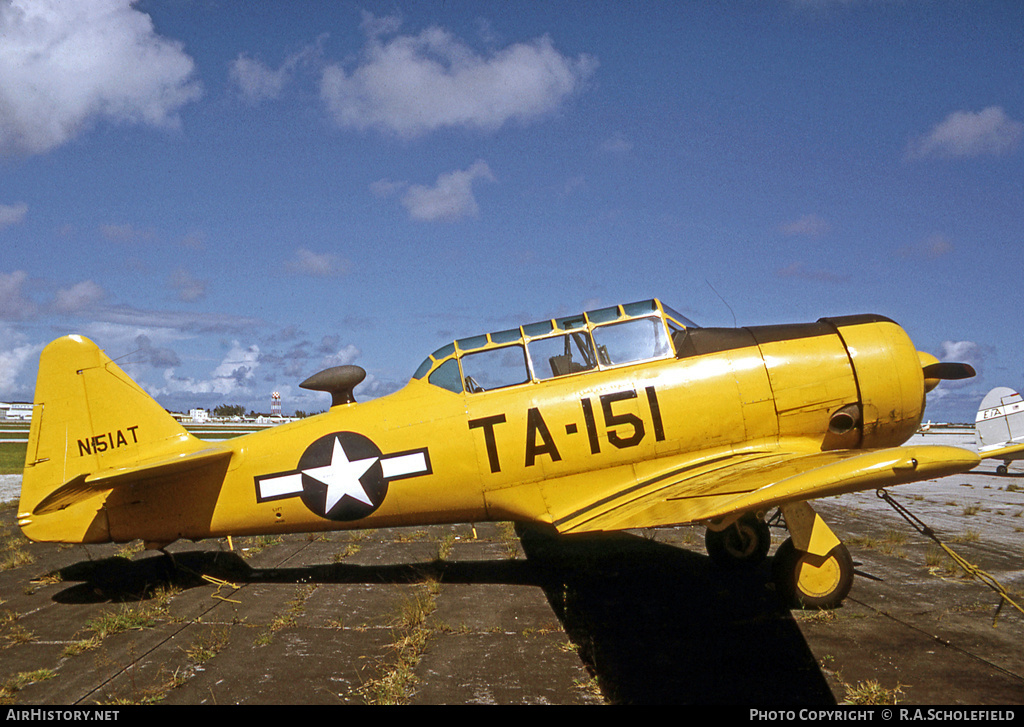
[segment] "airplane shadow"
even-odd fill
[[[59,571],[64,583],[79,582],[55,594],[54,600],[66,603],[123,602],[150,599],[164,586],[185,589],[210,585],[203,575],[235,583],[416,583],[432,577],[443,583],[534,585],[540,587],[608,700],[621,704],[835,704],[835,697],[791,615],[768,586],[768,563],[755,570],[729,570],[716,567],[707,556],[629,534],[560,538],[524,529],[519,535],[527,560],[454,562],[436,561],[380,566],[341,563],[289,568],[254,569],[233,552],[193,551],[175,553],[174,562],[160,554],[134,561],[119,557],[79,562]]]
[[[505,561],[451,562],[439,560],[395,565],[357,565],[341,563],[293,567],[255,568],[234,552],[199,550],[174,553],[173,560],[165,555],[152,555],[135,561],[119,556],[78,562],[57,571],[63,582],[78,582],[54,595],[54,601],[65,603],[136,602],[155,597],[161,589],[171,586],[181,590],[211,585],[210,578],[242,585],[265,583],[291,584],[308,583],[326,584],[363,583],[420,583],[430,578],[451,583],[491,583],[537,585],[533,569],[528,563],[511,560]]]
[[[1024,471],[1008,471],[1004,473],[1000,473],[994,470],[976,468],[963,474],[964,476],[969,475],[976,475],[988,477],[1008,478],[1012,479],[1019,478],[1024,478]]]
[[[770,562],[757,569],[722,569],[707,556],[623,533],[558,539],[538,533],[520,532],[520,538],[529,559],[545,571],[547,597],[607,695],[613,702],[635,704],[835,704],[835,697],[788,609],[768,586]]]

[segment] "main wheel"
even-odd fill
[[[708,554],[717,564],[729,566],[737,565],[752,566],[760,564],[766,557],[770,544],[770,531],[768,525],[761,519],[751,514],[742,517],[726,529],[718,532],[708,529],[705,538],[705,543]]]
[[[839,606],[848,594],[852,586],[854,571],[852,557],[844,544],[840,543],[825,556],[817,556],[797,550],[791,539],[787,539],[776,551],[772,563],[773,578],[781,596],[790,607],[801,608],[832,609]]]

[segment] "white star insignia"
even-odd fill
[[[346,494],[372,507],[373,503],[360,482],[362,475],[379,459],[375,456],[350,462],[339,440],[336,436],[330,464],[301,471],[327,486],[327,494],[324,513],[329,512]]]

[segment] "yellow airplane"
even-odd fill
[[[1003,463],[997,467],[997,474],[1007,474],[1010,463],[1015,460],[1024,459],[1024,400],[1019,393],[1007,387],[998,387],[991,390],[983,399],[976,417],[976,436],[979,454],[982,459],[1000,459]]]
[[[302,387],[331,393],[332,407],[319,415],[217,444],[192,437],[93,343],[77,334],[55,340],[41,354],[18,522],[32,540],[80,543],[143,541],[153,549],[184,539],[496,520],[546,526],[565,534],[701,523],[707,525],[706,546],[717,562],[760,563],[771,542],[764,515],[779,507],[791,537],[775,553],[772,566],[782,595],[795,606],[834,607],[847,596],[854,565],[847,549],[807,502],[816,498],[949,475],[976,467],[979,456],[964,449],[942,446],[901,446],[920,426],[926,394],[943,379],[975,375],[968,365],[945,363],[917,350],[902,329],[887,318],[871,315],[823,319],[815,323],[737,328],[701,328],[657,300],[646,300],[457,340],[428,355],[403,390],[358,404],[351,393],[366,373],[355,365],[328,369],[303,382]]]

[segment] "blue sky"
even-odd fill
[[[1024,229],[1024,3],[927,0],[763,0],[756,2],[415,2],[162,0],[0,0],[0,400],[31,400],[39,351],[49,340],[74,331],[94,339],[166,407],[177,410],[228,403],[268,412],[271,391],[281,391],[284,411],[325,409],[329,397],[299,389],[297,383],[326,366],[355,362],[369,373],[357,397],[376,397],[403,386],[424,356],[452,339],[609,304],[658,296],[702,325],[724,326],[807,321],[834,315],[877,312],[900,322],[921,350],[976,365],[974,381],[943,385],[930,397],[927,418],[970,422],[984,393],[994,386],[1024,387],[1021,277]]]

